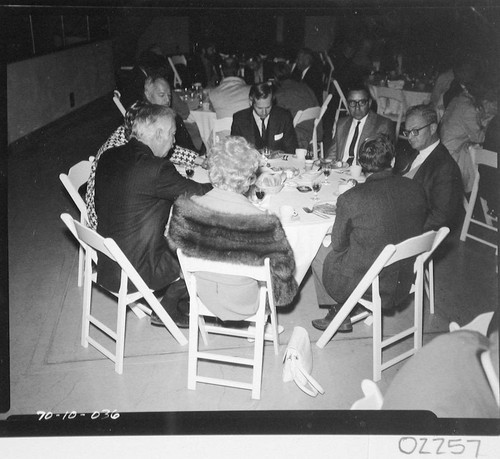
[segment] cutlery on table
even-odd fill
[[[303,210],[307,213],[312,213],[322,218],[327,219],[330,217],[317,211],[313,209],[307,207],[303,207]]]

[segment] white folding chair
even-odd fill
[[[313,135],[312,139],[313,147],[313,153],[315,158],[318,158],[317,144],[318,146],[317,131],[318,126],[322,119],[324,115],[333,96],[331,93],[326,98],[321,108],[319,116],[314,120]],[[320,154],[321,158],[324,158],[324,154],[323,141],[319,143],[320,145]]]
[[[85,203],[78,191],[81,186],[88,181],[91,171],[92,164],[94,160],[94,156],[90,156],[88,160],[81,161],[70,168],[67,174],[61,173],[59,176],[60,180],[80,212],[80,222],[83,224],[87,224],[88,220],[87,208]],[[78,273],[77,282],[79,287],[83,286],[84,263],[84,250],[80,245],[79,250]]]
[[[430,313],[434,315],[435,309],[435,300],[434,296],[435,292],[434,285],[434,264],[432,256],[434,252],[440,244],[440,241],[439,244],[435,245],[427,254],[423,260],[424,266],[424,285],[425,291],[429,300]],[[448,235],[450,230],[446,227],[443,228],[448,231],[442,233],[442,240]]]
[[[369,379],[365,379],[361,381],[361,386],[364,396],[364,397],[354,402],[350,409],[353,410],[380,410],[383,404],[383,397],[376,383]]]
[[[187,66],[187,60],[185,56],[186,55],[174,55],[169,58],[171,59],[173,64],[176,65],[182,65]]]
[[[377,102],[377,114],[390,119],[396,122],[396,127],[395,138],[400,137],[400,129],[401,125],[404,120],[407,109],[407,104],[406,99],[402,90],[393,88],[374,86],[375,97]]]
[[[498,228],[493,225],[493,219],[488,214],[487,206],[485,200],[481,198],[481,203],[486,223],[473,218],[473,213],[478,194],[480,175],[478,169],[479,164],[481,164],[495,168],[497,168],[498,156],[495,152],[483,149],[470,149],[475,171],[475,176],[472,191],[468,202],[464,199],[464,203],[466,210],[466,214],[462,228],[460,238],[461,241],[466,241],[467,237],[492,247],[496,249],[498,254],[498,249],[497,245],[487,240],[481,238],[473,234],[469,233],[470,224],[472,223],[495,232],[498,232]]]
[[[174,87],[182,87],[182,81],[180,77],[176,67],[173,61],[172,57],[167,57],[168,61],[173,71],[174,75]]]
[[[333,74],[334,70],[334,66],[332,61],[327,51],[325,51],[325,57],[328,64],[330,68],[328,76],[325,83],[326,83],[326,87],[324,91],[323,92],[323,100],[325,100],[328,95],[330,91],[330,85],[334,83]]]
[[[334,87],[339,97],[339,101],[334,120],[332,131],[332,139],[334,138],[336,131],[337,125],[341,112],[346,113],[344,114],[349,114],[348,106],[347,101],[343,92],[338,82],[334,78],[333,83]]]
[[[213,144],[230,135],[233,119],[232,115],[231,117],[227,117],[215,120],[212,132],[212,138]]]
[[[278,356],[279,348],[279,340],[277,319],[270,273],[269,259],[266,258],[263,265],[255,266],[218,262],[185,256],[179,248],[177,254],[187,286],[190,297],[189,353],[188,376],[188,388],[195,391],[197,382],[247,389],[252,391],[252,399],[260,399],[262,375],[264,340],[269,338],[265,335],[265,328],[268,316],[271,315],[272,340],[274,344],[274,353]],[[244,276],[252,278],[259,282],[259,304],[257,314],[244,320],[255,323],[255,332],[249,329],[233,328],[205,324],[204,316],[216,317],[200,300],[197,293],[196,272],[207,272],[219,274]],[[255,339],[253,358],[247,358],[207,352],[199,350],[199,335],[199,331],[206,347],[208,343],[207,332],[232,336],[251,338]],[[253,367],[252,383],[202,376],[198,374],[198,363],[200,359],[209,361],[233,363],[240,365]]]
[[[461,327],[455,322],[451,322],[449,326],[450,332],[461,330],[468,330],[477,331],[487,337],[487,331],[493,316],[495,312],[486,312],[488,313],[483,313],[474,318],[472,321],[462,327]]]
[[[448,233],[449,229],[444,227],[437,231],[430,231],[421,235],[406,240],[396,245],[391,244],[386,246],[354,290],[316,344],[319,348],[323,348],[337,331],[339,326],[343,322],[358,303],[368,310],[350,318],[353,323],[366,318],[372,314],[368,321],[373,323],[373,380],[378,382],[381,378],[381,372],[416,353],[422,346],[423,322],[423,301],[424,261],[429,257],[428,253],[437,247]],[[414,322],[413,326],[389,338],[384,340],[382,334],[382,306],[379,288],[379,275],[384,268],[394,263],[412,257],[416,257],[414,268],[416,278],[412,290],[415,296],[414,313]],[[401,354],[384,363],[382,357],[383,349],[411,335],[414,337],[412,349]],[[372,301],[365,300],[361,297],[371,286]]]
[[[114,90],[113,96],[113,100],[115,104],[123,116],[125,116],[126,112],[126,111],[122,103],[121,102],[121,95],[119,91],[118,90]]]
[[[141,318],[150,313],[152,308],[173,336],[182,345],[187,344],[187,340],[141,277],[132,265],[113,239],[103,237],[93,230],[76,221],[68,214],[62,214],[61,218],[69,229],[85,250],[85,267],[83,301],[81,345],[86,348],[90,344],[115,363],[115,370],[118,374],[122,374],[124,353],[126,316],[127,305]],[[96,276],[92,272],[92,259],[97,251],[105,255],[118,264],[121,269],[120,287],[118,292],[111,292],[118,300],[116,327],[116,332],[91,314],[92,284],[97,282]],[[90,323],[116,342],[115,353],[107,349],[90,336]],[[137,289],[137,292],[128,293],[128,283],[129,279]],[[141,297],[145,299],[151,309],[137,302]]]

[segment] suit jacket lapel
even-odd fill
[[[374,113],[370,111],[368,114],[368,116],[361,133],[358,145],[358,150],[359,152],[359,148],[365,139],[369,137],[371,132],[375,132],[376,117]]]

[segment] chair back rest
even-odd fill
[[[225,262],[215,261],[194,257],[189,257],[184,254],[181,249],[177,249],[177,255],[183,272],[185,276],[198,272],[208,272],[218,274],[242,276],[252,278],[258,281],[270,283],[270,267],[269,258],[265,258],[263,265],[248,265]]]
[[[293,121],[293,126],[295,127],[300,123],[313,119],[317,119],[319,116],[321,112],[321,107],[319,106],[315,106],[317,107],[312,107],[305,110],[301,110],[297,111]]]
[[[78,191],[79,188],[86,182],[87,182],[90,176],[92,164],[94,160],[94,156],[90,156],[88,160],[81,161],[70,168],[67,174],[61,173],[59,177],[64,186],[83,217],[87,220],[87,211],[85,203]]]
[[[122,271],[122,278],[121,285],[126,286],[126,281],[127,276],[137,288],[140,292],[150,291],[143,279],[132,265],[126,256],[113,239],[109,238],[104,238],[95,231],[75,220],[68,214],[62,213],[61,218],[66,225],[85,250],[89,250],[92,257],[91,259],[95,259],[92,252],[100,252],[107,256],[118,264]]]
[[[461,327],[455,322],[451,322],[449,326],[449,331],[451,332],[461,330],[466,330],[477,331],[487,337],[487,332],[494,314],[492,310],[491,312],[488,312],[480,314],[467,324]]]
[[[318,125],[324,115],[333,96],[332,94],[328,94],[328,95],[324,101],[320,111],[319,115],[315,120],[314,125],[316,129]]]
[[[187,66],[187,60],[185,56],[186,55],[174,55],[170,57],[174,65],[178,65],[178,64],[182,65]]]
[[[232,115],[229,117],[222,118],[214,120],[213,131],[213,142],[214,144],[226,136],[230,135],[233,119]],[[223,133],[220,136],[219,133]]]
[[[182,87],[182,81],[177,70],[173,61],[172,57],[168,57],[167,59],[173,71],[174,75],[174,87]]]
[[[125,116],[126,112],[126,111],[122,103],[121,102],[121,95],[119,91],[118,90],[114,90],[113,99],[114,102],[117,107],[123,116]]]
[[[395,245],[395,251],[392,257],[387,262],[385,266],[389,266],[394,263],[402,260],[417,256],[419,261],[422,263],[429,258],[432,253],[439,245],[449,232],[449,228],[443,227],[436,231],[429,231],[421,235],[410,238]]]

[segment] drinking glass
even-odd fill
[[[186,165],[185,167],[185,171],[187,178],[192,178],[194,174],[194,167],[191,165]]]
[[[265,191],[262,189],[258,187],[256,187],[255,190],[255,195],[259,203],[264,199],[265,195]]]
[[[318,195],[318,193],[321,189],[322,183],[319,181],[315,181],[314,183],[313,181],[312,187],[314,194],[314,195],[311,199],[315,201],[318,201],[319,199],[317,195]]]
[[[325,178],[325,179],[323,183],[326,185],[329,184],[328,178],[330,175],[331,171],[331,167],[329,163],[323,165],[323,170],[322,168]]]

